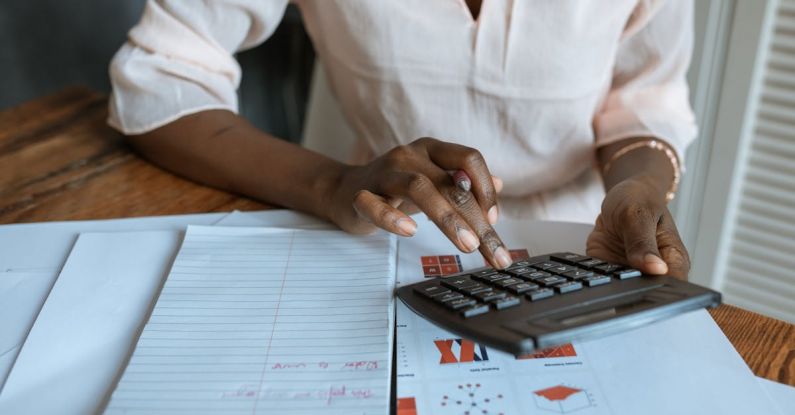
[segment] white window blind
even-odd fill
[[[768,48],[759,90],[758,104],[754,114],[752,136],[741,183],[741,189],[729,246],[722,289],[725,302],[795,323],[795,0],[780,0],[777,6],[775,18],[768,44],[760,46]]]

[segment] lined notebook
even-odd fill
[[[191,226],[128,364],[106,406],[105,414],[163,413],[330,414],[388,414],[392,346],[393,296],[396,256],[394,239],[385,234],[355,237],[336,231],[203,227]]]

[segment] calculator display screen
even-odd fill
[[[562,325],[569,326],[582,324],[605,319],[612,317],[621,315],[632,311],[637,308],[643,308],[655,304],[651,301],[650,300],[643,298],[636,301],[613,307],[605,308],[573,316],[566,317],[558,320],[557,322]]]

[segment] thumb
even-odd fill
[[[665,275],[668,271],[668,266],[662,259],[658,248],[656,235],[657,231],[657,224],[656,215],[650,214],[637,215],[635,220],[627,221],[623,231],[625,254],[630,266],[639,270],[644,273],[654,275]]]

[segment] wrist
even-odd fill
[[[672,200],[677,189],[681,174],[678,158],[673,149],[667,144],[660,140],[648,138],[637,138],[611,144],[600,149],[598,155],[605,186],[608,191],[617,184],[627,180],[653,186],[654,190],[659,190],[666,201]]]
[[[632,187],[644,189],[644,194],[650,197],[657,198],[665,201],[669,190],[669,188],[665,182],[658,177],[645,173],[638,173],[627,177],[620,181],[619,184]]]
[[[327,166],[319,176],[315,183],[314,194],[319,195],[315,204],[316,208],[314,214],[319,217],[325,220],[333,223],[337,223],[334,212],[337,198],[337,193],[342,186],[345,176],[355,167],[342,163],[336,163],[331,166]]]

